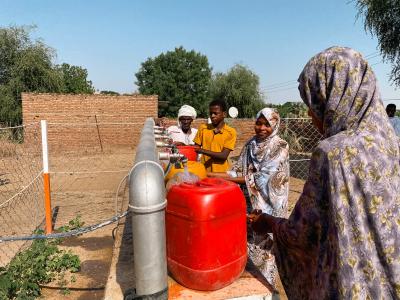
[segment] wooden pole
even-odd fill
[[[98,137],[101,149],[102,154],[103,152],[103,148],[100,134],[99,129],[97,118],[97,117],[96,113],[94,116],[95,116],[96,127],[97,129]]]

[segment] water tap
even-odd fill
[[[180,158],[175,162],[175,168],[179,168],[183,167],[183,168],[187,167],[188,158],[185,156],[184,156]]]
[[[168,132],[166,130],[160,129],[154,129],[154,134],[165,134]]]
[[[178,166],[179,168],[181,163],[186,164],[188,160],[186,156],[182,154],[178,153],[160,152],[158,153],[160,161],[161,160],[168,160],[172,163],[176,164],[177,168]]]
[[[154,134],[154,138],[157,139],[162,139],[160,140],[165,139],[171,139],[169,135],[163,134]]]
[[[156,141],[155,144],[156,142],[156,147],[161,147],[170,148],[174,148],[172,147],[176,146],[171,143],[162,141]]]

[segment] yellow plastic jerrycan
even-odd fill
[[[207,176],[207,172],[203,164],[199,162],[195,161],[188,161],[187,164],[188,172],[192,173],[196,175],[201,179],[206,178]],[[174,164],[172,164],[172,165],[169,172],[168,173],[165,177],[165,182],[166,182],[170,179],[176,174],[180,172],[184,172],[184,168],[182,163],[179,168],[176,168]]]

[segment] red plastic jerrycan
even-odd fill
[[[198,146],[185,146],[181,145],[183,146],[177,146],[177,148],[179,152],[187,157],[189,161],[196,161],[197,159],[197,154],[195,151],[196,148],[198,148]]]
[[[206,178],[194,184],[184,183],[172,187],[167,196],[166,225],[168,268],[175,281],[189,288],[199,290],[216,290],[227,286],[240,276],[245,267],[247,258],[246,223],[246,208],[245,199],[239,187],[234,183],[218,178]]]

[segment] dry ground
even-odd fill
[[[131,168],[134,157],[133,151],[123,153],[113,153],[89,155],[78,155],[68,154],[50,158],[50,171],[54,172],[51,176],[52,202],[54,227],[58,228],[79,215],[86,226],[99,223],[112,217],[116,214],[116,210],[121,210],[121,201],[126,192],[126,187],[123,180]],[[0,165],[5,174],[2,178],[7,178],[7,184],[0,185],[0,204],[4,204],[0,209],[0,236],[30,235],[34,229],[43,224],[44,219],[43,204],[43,182],[40,176],[35,183],[14,198],[9,200],[12,196],[22,190],[33,179],[35,174],[40,171],[40,166],[27,173],[29,162],[21,155],[15,158],[11,157],[1,158]],[[66,238],[61,247],[69,249],[81,258],[81,271],[76,274],[77,281],[67,286],[72,292],[63,299],[102,299],[112,256],[114,224],[78,237]],[[18,249],[26,247],[29,243],[20,242],[0,243],[0,264],[5,265],[12,257]],[[57,283],[53,283],[43,287],[43,295],[45,299],[59,299],[61,289],[57,287]],[[120,193],[116,196],[117,188],[121,182]],[[37,159],[31,155],[31,162]]]
[[[72,155],[66,155],[51,158],[51,170],[62,173],[52,174],[52,203],[57,213],[55,217],[55,228],[65,224],[79,214],[86,225],[96,224],[115,215],[117,210],[123,210],[122,200],[127,201],[127,191],[123,179],[132,165],[133,159],[133,151],[124,153],[85,155],[78,157]],[[70,294],[61,298],[68,299],[102,299],[112,258],[114,224],[84,235],[66,239],[62,246],[79,255],[82,265],[81,271],[76,274],[76,282],[68,285]],[[0,226],[0,235],[26,234],[43,221],[42,206],[42,181],[38,180],[37,184],[22,197],[17,197],[8,211],[3,210],[4,214],[0,214],[3,226]],[[11,169],[6,177],[10,182],[4,185],[0,185],[0,204],[28,183],[31,179],[13,177]],[[291,177],[290,186],[289,209],[292,209],[302,189],[303,181]],[[59,299],[61,289],[54,283],[43,287],[42,291],[45,299]],[[3,251],[13,252],[22,245],[13,243],[0,247],[0,253],[4,258]],[[119,196],[119,203],[115,201],[117,188],[122,181]],[[8,158],[5,164],[17,166],[20,161],[15,162]],[[20,165],[14,169],[24,170],[25,166]],[[30,170],[31,177],[36,174],[36,170]]]
[[[126,183],[124,178],[128,173],[133,164],[133,153],[123,153],[121,154],[113,154],[89,156],[83,156],[69,168],[84,173],[69,174],[57,174],[53,181],[56,191],[54,195],[54,205],[59,207],[59,216],[55,225],[56,228],[72,219],[79,214],[86,225],[92,225],[108,219],[122,211],[122,201],[127,195]],[[105,286],[107,280],[112,257],[113,241],[113,231],[116,225],[113,224],[87,234],[65,240],[63,247],[71,250],[81,258],[81,271],[76,274],[77,282],[69,284],[70,294],[62,298],[67,299],[103,299]],[[44,299],[60,299],[60,289],[54,285],[42,288]],[[55,163],[55,167],[59,170],[68,168],[61,160],[59,168]],[[86,173],[94,170],[99,173]],[[118,186],[120,191],[117,196]]]

